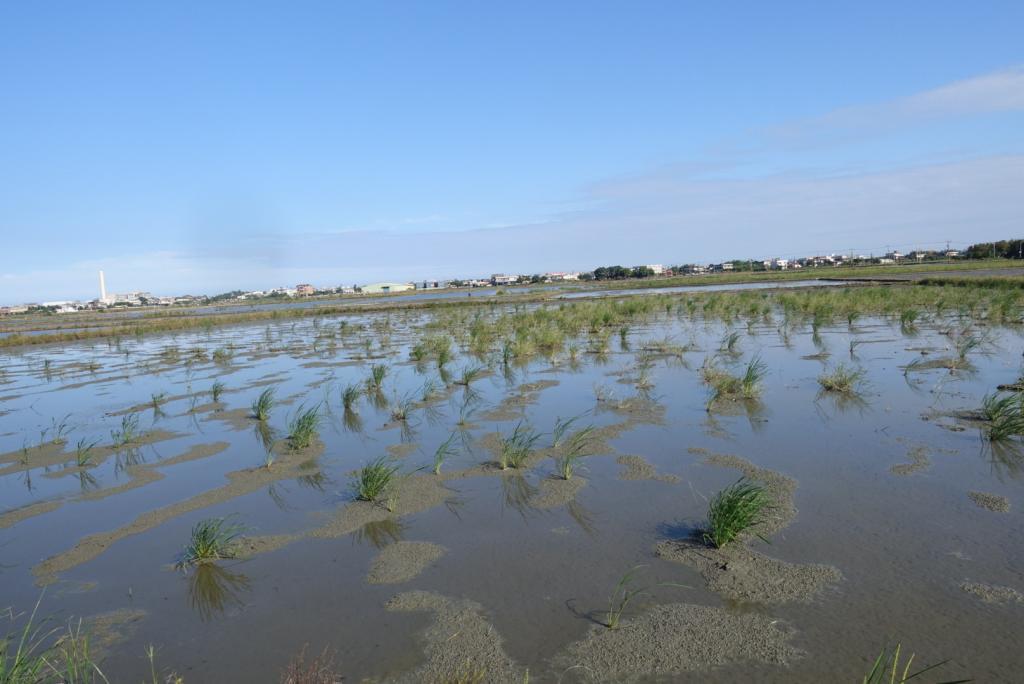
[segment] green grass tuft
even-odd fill
[[[525,425],[520,421],[516,426],[512,434],[507,437],[499,436],[500,450],[499,465],[502,470],[510,468],[520,468],[533,451],[536,443],[541,436],[531,428]]]
[[[252,404],[252,414],[254,418],[262,422],[269,419],[271,410],[275,404],[275,388],[269,387],[262,391],[256,400]]]
[[[703,536],[706,542],[717,548],[721,548],[732,542],[740,535],[764,522],[764,513],[770,509],[770,500],[765,486],[742,479],[718,493],[711,501],[708,512],[708,526]]]
[[[353,483],[353,488],[358,499],[371,502],[380,502],[392,484],[400,466],[392,463],[388,457],[380,457],[357,471]]]
[[[307,448],[317,436],[321,418],[319,413],[320,403],[308,409],[304,409],[304,406],[300,405],[295,414],[288,424],[290,445],[293,450],[299,450]]]
[[[831,392],[850,393],[856,393],[859,389],[865,376],[865,371],[862,369],[852,369],[840,364],[830,373],[826,373],[819,376],[818,381],[823,390]]]
[[[244,529],[241,525],[230,523],[226,517],[202,519],[192,529],[189,541],[178,558],[175,566],[181,569],[196,565],[234,557],[233,543],[243,533]]]

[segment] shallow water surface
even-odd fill
[[[9,352],[0,361],[0,605],[28,611],[41,597],[40,612],[60,620],[130,610],[102,649],[104,671],[112,681],[138,681],[148,675],[145,646],[156,645],[159,667],[193,681],[272,681],[298,652],[330,650],[345,681],[429,681],[486,670],[486,681],[570,681],[623,678],[599,667],[598,651],[616,656],[637,680],[675,680],[687,673],[702,681],[859,681],[881,649],[899,642],[923,664],[949,659],[944,677],[1013,682],[1024,663],[1016,644],[1024,602],[964,591],[965,582],[1023,592],[1022,457],[1013,445],[993,448],[968,415],[995,386],[1017,379],[1023,344],[1017,329],[986,329],[984,344],[961,370],[908,363],[949,358],[959,321],[935,318],[912,328],[878,317],[814,326],[761,316],[736,325],[688,317],[678,308],[637,322],[592,354],[585,336],[554,354],[506,364],[497,352],[474,356],[458,344],[444,374],[432,358],[414,364],[409,354],[433,319],[415,312],[352,316]],[[781,600],[742,598],[742,560],[720,584],[658,552],[659,545],[689,539],[704,522],[709,498],[742,476],[741,467],[779,483],[779,525],[761,541],[744,542],[752,551],[795,568],[829,566],[834,579]],[[673,606],[695,606],[724,661],[694,657],[669,674],[637,655],[645,617]],[[223,515],[246,528],[240,557],[181,572],[173,566],[195,523]],[[700,370],[705,362],[736,373],[757,356],[767,365],[759,399],[712,404]],[[584,455],[568,489],[553,479],[552,432],[558,418],[579,417],[571,430],[592,424],[600,437]],[[352,471],[389,453],[405,478],[391,509],[353,500]],[[380,550],[404,542],[431,542],[444,550],[397,585],[367,582]],[[502,471],[494,467],[496,434],[509,435],[520,423],[542,433],[527,467]],[[603,633],[609,596],[624,573],[639,565],[637,585],[649,588],[628,605],[615,641]],[[287,444],[289,418],[315,404],[323,417],[315,446],[295,453]],[[864,383],[856,396],[822,393],[817,377],[841,364],[864,369]],[[381,392],[364,392],[350,413],[341,407],[342,388],[366,383],[373,363],[389,366]],[[270,386],[278,401],[265,430],[250,416],[249,404]],[[111,446],[126,417],[136,416],[139,434],[122,447]],[[433,451],[452,434],[455,453],[433,474]],[[971,492],[1006,498],[1008,513],[979,506]],[[466,386],[456,383],[464,369],[480,365],[485,371]],[[219,403],[208,395],[215,381],[225,385]],[[394,421],[391,408],[405,404],[408,418]],[[729,332],[738,333],[733,351],[721,350]]]

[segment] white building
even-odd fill
[[[649,264],[645,266],[652,271],[654,275],[662,275],[665,270],[664,266],[661,264]]]

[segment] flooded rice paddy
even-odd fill
[[[83,619],[109,680],[137,683],[150,675],[149,644],[160,672],[174,671],[187,682],[274,681],[297,653],[332,653],[335,670],[350,681],[528,681],[860,681],[882,649],[900,643],[922,665],[948,659],[942,677],[1013,682],[1024,664],[1017,642],[1024,613],[1024,529],[1021,525],[1023,458],[1014,441],[990,442],[976,412],[984,396],[1018,379],[1024,342],[1017,327],[944,311],[908,316],[801,317],[784,312],[770,293],[746,293],[753,306],[745,316],[710,316],[683,295],[648,298],[627,315],[610,303],[481,306],[453,312],[405,311],[339,316],[6,352],[0,361],[0,604],[55,620]],[[764,485],[772,503],[757,533],[715,550],[702,540],[709,499],[742,476]],[[198,522],[220,516],[243,528],[228,559],[181,569],[175,563]],[[711,371],[739,374],[759,357],[766,372],[752,396],[712,398]],[[377,502],[356,499],[352,472],[383,456],[396,477]],[[586,306],[591,318],[561,339],[545,340],[538,331],[554,330],[558,312]],[[615,630],[607,627],[610,597],[631,568],[633,596]],[[864,370],[853,392],[824,392],[818,378],[841,367]],[[288,423],[313,406],[322,420],[310,444],[297,447]],[[518,467],[501,468],[503,442],[517,430],[533,437]],[[590,425],[569,480],[556,476],[575,436]],[[276,400],[266,421],[255,420],[251,404],[270,387]]]

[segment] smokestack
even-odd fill
[[[100,296],[100,300],[102,303],[106,303],[107,299],[105,284],[104,272],[100,269],[99,274]]]

